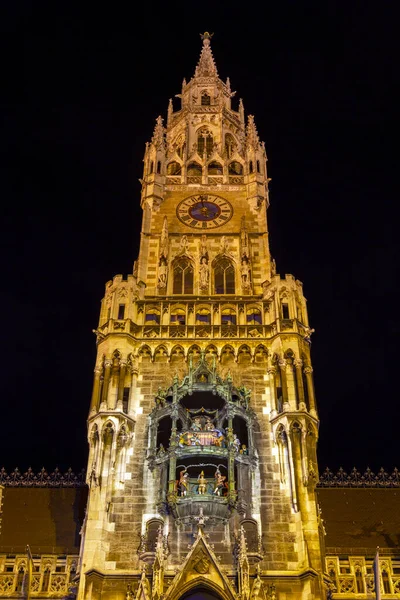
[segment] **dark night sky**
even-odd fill
[[[271,246],[280,274],[291,273],[304,282],[313,334],[312,354],[321,425],[319,450],[320,468],[398,467],[398,355],[396,341],[399,330],[397,267],[399,241],[394,129],[399,117],[394,92],[398,84],[397,38],[398,18],[395,2],[285,2],[244,4],[238,12],[232,3],[153,5],[130,13],[130,4],[18,2],[2,4],[2,217],[2,351],[0,463],[8,469],[85,467],[87,458],[86,425],[95,355],[95,329],[105,282],[118,273],[130,273],[138,248],[141,213],[139,205],[143,153],[158,114],[165,116],[169,98],[180,92],[182,79],[192,77],[201,48],[200,31],[215,31],[212,47],[221,78],[229,77],[248,114],[254,114],[261,139],[266,143],[271,178],[269,220]]]

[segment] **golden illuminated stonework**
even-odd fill
[[[90,451],[87,474],[89,500],[82,540],[79,598],[179,599],[200,591],[204,598],[242,599],[271,598],[282,592],[286,598],[325,598],[322,526],[316,506],[318,416],[314,395],[310,349],[310,329],[302,284],[291,275],[279,276],[269,250],[266,210],[269,206],[266,155],[252,115],[246,117],[242,100],[234,104],[229,80],[220,80],[210,46],[211,35],[206,32],[194,77],[182,86],[179,109],[169,102],[166,124],[160,116],[145,151],[141,198],[143,213],[140,252],[130,276],[116,276],[107,283],[96,334],[97,352],[88,433]]]

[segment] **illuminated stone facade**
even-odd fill
[[[267,222],[268,184],[265,148],[258,135],[253,116],[246,117],[242,101],[236,101],[228,79],[224,84],[218,77],[208,34],[204,34],[201,55],[192,80],[183,82],[178,111],[169,103],[166,127],[159,116],[150,142],[146,145],[141,200],[143,216],[139,257],[130,276],[117,275],[107,283],[96,334],[98,349],[88,427],[90,451],[87,478],[89,498],[82,542],[79,598],[166,598],[174,600],[196,588],[225,599],[258,597],[325,598],[321,523],[316,502],[318,419],[314,395],[310,349],[310,330],[302,284],[291,275],[279,276],[270,253]]]

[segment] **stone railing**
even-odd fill
[[[36,474],[30,467],[25,473],[21,473],[17,467],[9,475],[3,467],[0,471],[0,485],[8,487],[82,487],[86,485],[85,480],[85,472],[83,469],[77,476],[70,467],[64,474],[57,468],[49,475],[47,471],[43,468]]]
[[[208,323],[192,325],[178,325],[174,324],[166,325],[154,324],[138,325],[128,319],[125,321],[119,321],[111,320],[98,329],[106,335],[112,332],[125,333],[129,333],[137,339],[156,338],[212,338],[216,339],[221,338],[271,338],[274,334],[275,330],[273,325],[261,325],[257,324],[237,325],[212,325]],[[293,324],[293,331],[299,330],[295,322]]]
[[[354,467],[349,474],[341,468],[335,474],[327,467],[324,472],[320,475],[318,487],[325,488],[361,488],[365,487],[372,488],[383,488],[400,487],[400,472],[396,467],[392,474],[387,473],[382,467],[377,474],[373,473],[368,467],[363,475]]]
[[[53,597],[58,595],[63,596],[69,591],[70,584],[69,579],[69,573],[52,573],[48,582],[47,590],[43,590],[43,575],[39,573],[33,573],[31,579],[30,590],[32,594],[37,594],[41,596],[49,594]],[[20,574],[18,573],[0,573],[0,596],[8,596],[15,593],[20,592],[22,593],[21,586],[21,582],[19,578]]]

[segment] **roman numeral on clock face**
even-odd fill
[[[210,194],[197,194],[196,196],[192,196],[181,201],[176,208],[176,215],[180,221],[189,227],[200,229],[211,229],[220,226],[229,221],[233,214],[233,208],[227,200],[218,196]]]

